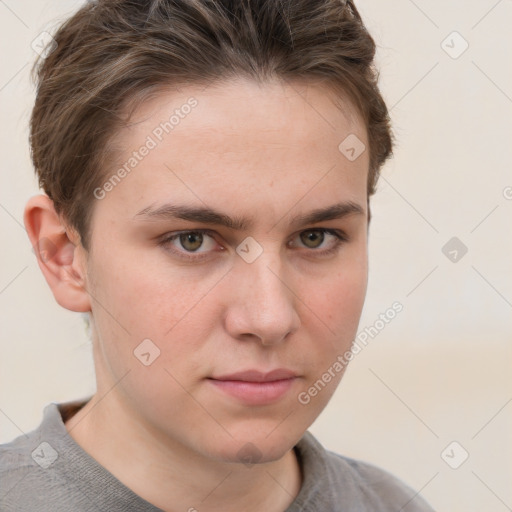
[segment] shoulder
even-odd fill
[[[151,512],[160,510],[141,498],[119,481],[76,443],[69,434],[65,425],[66,419],[84,405],[87,399],[63,403],[51,403],[45,407],[41,424],[34,430],[0,446],[0,512],[70,512],[84,512],[92,510],[106,510],[113,512],[137,511]]]
[[[366,496],[369,500],[373,500],[380,505],[388,508],[382,510],[400,510],[403,512],[433,512],[433,510],[420,495],[419,492],[415,491],[401,480],[389,472],[371,464],[339,455],[328,451],[328,456],[331,460],[332,466],[342,472],[350,471],[351,476],[361,493]]]
[[[337,510],[342,507],[348,510],[390,512],[433,512],[433,510],[419,494],[394,475],[374,465],[334,453],[325,449],[308,431],[298,445],[300,455],[303,461],[304,485],[314,494],[314,489],[319,490],[319,494],[329,495],[331,499],[326,510]],[[307,497],[302,498],[315,500],[311,496]]]
[[[42,473],[37,471],[37,465],[35,456],[37,452],[38,442],[38,430],[22,435],[10,442],[0,445],[0,510],[8,512],[18,510],[23,510],[23,502],[29,501],[35,505],[37,504],[37,498],[38,490],[44,485],[40,478],[46,476]]]
[[[38,510],[43,512],[52,510],[56,512],[66,510],[57,505],[64,495],[63,505],[68,506],[67,510],[72,510],[72,503],[67,502],[65,497],[70,486],[65,474],[59,468],[62,451],[62,441],[59,437],[58,432],[59,419],[57,405],[52,403],[45,408],[43,421],[37,428],[10,441],[0,445],[0,511],[5,512],[14,512]]]

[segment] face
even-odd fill
[[[90,251],[87,256],[86,281],[90,295],[98,390],[156,437],[215,460],[238,461],[245,457],[266,461],[276,460],[292,447],[324,408],[344,372],[332,365],[349,349],[356,333],[367,284],[367,197],[368,151],[349,160],[338,147],[351,133],[367,145],[365,126],[345,101],[343,111],[336,107],[328,90],[316,85],[232,81],[220,85],[161,93],[136,111],[132,124],[117,135],[116,142],[124,151],[94,199]],[[307,391],[316,383],[316,393]]]

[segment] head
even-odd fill
[[[326,405],[345,371],[334,364],[349,349],[356,333],[366,291],[369,206],[381,166],[392,151],[388,113],[377,86],[377,74],[373,66],[375,47],[352,1],[329,0],[159,1],[90,1],[55,33],[56,48],[36,65],[37,97],[31,121],[31,146],[34,165],[45,194],[29,200],[24,217],[32,245],[39,247],[39,263],[58,303],[69,310],[89,312],[98,390],[156,434],[216,460],[237,461],[246,450],[256,450],[261,461],[277,459],[293,446]],[[298,399],[320,379],[325,385],[309,400]],[[236,381],[257,379],[271,380],[266,386]]]

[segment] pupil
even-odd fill
[[[315,248],[319,246],[323,242],[324,234],[318,231],[305,231],[301,237],[303,241],[308,247],[312,247]]]
[[[180,235],[180,241],[183,247],[187,250],[194,251],[200,248],[202,244],[203,238],[202,233],[187,233]]]

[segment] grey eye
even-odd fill
[[[189,232],[187,233],[183,233],[179,235],[179,239],[182,247],[188,251],[195,251],[200,248],[203,243],[203,234],[198,232]]]
[[[309,248],[315,248],[320,247],[324,240],[325,235],[322,231],[318,230],[308,230],[301,233],[300,237],[305,246]]]

